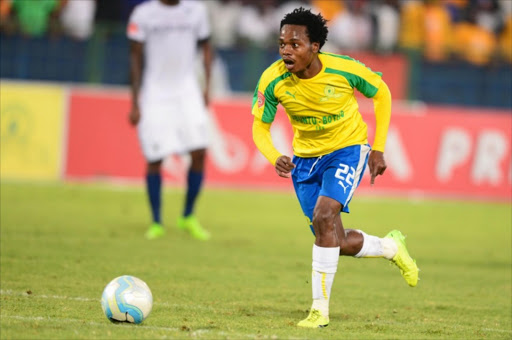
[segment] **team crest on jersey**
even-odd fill
[[[265,102],[265,98],[264,94],[260,91],[258,91],[258,108],[260,108],[264,106]]]
[[[128,26],[128,30],[127,28],[128,33],[132,34],[136,34],[138,32],[138,28],[137,24],[134,23],[130,23]]]
[[[329,100],[330,99],[338,98],[342,96],[342,94],[340,93],[336,93],[336,89],[334,86],[328,85],[326,87],[325,85],[324,92],[325,96],[320,98],[320,102],[324,102]]]

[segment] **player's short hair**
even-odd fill
[[[313,14],[310,9],[306,9],[302,7],[300,7],[285,15],[280,24],[280,30],[285,24],[293,25],[297,25],[306,26],[308,36],[311,42],[316,42],[320,44],[320,48],[324,45],[327,40],[328,31],[327,24],[326,26],[327,21],[320,13],[316,14]]]

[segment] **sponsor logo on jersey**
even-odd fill
[[[296,100],[296,99],[295,95],[297,91],[296,91],[292,94],[291,92],[287,91],[284,93],[292,97]]]

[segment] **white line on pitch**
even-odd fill
[[[11,296],[20,296],[33,298],[52,299],[73,300],[77,301],[92,302],[96,302],[100,303],[101,299],[95,299],[83,297],[74,297],[54,295],[34,294],[29,294],[25,292],[17,292],[10,290],[0,290],[0,295]],[[199,305],[196,305],[192,307],[189,305],[171,304],[166,302],[154,302],[155,305],[159,306],[181,308],[188,309],[203,310],[207,310],[212,311],[215,309],[212,307],[207,307]]]
[[[11,290],[0,290],[0,295],[17,296],[22,296],[34,298],[58,299],[70,300],[85,301],[98,301],[98,302],[102,299],[95,299],[80,297],[72,297],[53,295],[47,295],[31,294],[24,292],[15,292]]]
[[[110,322],[101,323],[97,322],[84,322],[84,320],[76,319],[63,318],[47,317],[31,317],[19,316],[15,315],[7,316],[3,315],[2,318],[12,319],[16,320],[25,321],[44,321],[49,322],[62,323],[79,322],[79,323],[97,327],[100,326],[113,326]],[[198,329],[191,332],[190,333],[191,336],[203,334],[208,333],[214,333],[219,335],[228,337],[233,336],[240,338],[244,337],[249,338],[255,338],[262,335],[249,334],[231,333],[222,331],[218,331],[209,329]],[[181,328],[163,327],[158,326],[136,325],[131,325],[140,328],[151,330],[171,331],[174,332],[183,330]]]
[[[33,317],[17,316],[15,315],[11,316],[7,316],[3,315],[2,318],[6,318],[24,321],[39,321],[62,322],[66,322],[64,323],[73,322],[77,322],[84,323],[84,320],[78,319],[61,318],[49,317]],[[163,327],[151,326],[141,325],[137,325],[136,328],[142,328],[156,330],[174,331],[178,331],[181,329],[177,328]],[[110,322],[101,323],[99,322],[86,322],[86,324],[93,326],[107,326],[111,325]],[[203,332],[209,330],[201,330]]]
[[[29,294],[25,292],[15,292],[11,290],[0,290],[0,295],[15,296],[22,296],[34,298],[55,299],[73,300],[77,301],[96,302],[100,303],[100,299],[96,299],[81,297],[73,297],[53,295],[47,295]],[[160,306],[171,307],[175,307],[187,309],[204,310],[212,311],[216,308],[197,305],[192,307],[188,305],[171,304],[166,302],[162,302],[158,303],[154,303]],[[501,333],[512,333],[512,330],[489,328],[482,328],[481,331]],[[9,316],[13,318],[25,319],[30,320],[48,320],[50,318],[36,317]],[[156,327],[139,325],[139,327],[144,327],[152,329],[173,330],[179,330],[174,328]],[[384,324],[400,324],[392,321],[380,322]],[[220,335],[233,335],[233,334],[221,332],[216,332]],[[243,334],[239,336],[256,337],[256,335],[251,335]],[[198,330],[195,332],[207,332],[210,330]],[[104,325],[100,323],[91,323],[91,325]],[[68,319],[72,321],[81,321],[83,320]],[[53,318],[57,320],[68,320],[66,319],[61,319]],[[1,316],[4,317],[10,317],[8,316]],[[456,326],[451,328],[457,328]]]

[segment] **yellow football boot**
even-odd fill
[[[320,311],[316,309],[312,309],[309,314],[307,318],[301,321],[297,324],[297,326],[307,328],[322,328],[327,327],[329,323],[329,319],[323,316],[321,312]]]
[[[165,230],[161,224],[155,222],[155,223],[152,224],[145,234],[145,237],[149,240],[151,240],[159,238],[165,235]]]
[[[179,229],[186,231],[194,238],[200,240],[204,241],[209,240],[211,236],[209,232],[204,229],[203,228],[195,216],[190,215],[190,216],[178,218],[177,225]]]
[[[415,260],[412,259],[407,250],[405,242],[405,237],[400,231],[396,230],[391,230],[384,238],[390,238],[394,240],[397,246],[397,252],[391,261],[400,269],[401,274],[406,281],[409,286],[414,287],[417,285],[418,280],[418,276],[419,270],[416,264]]]

